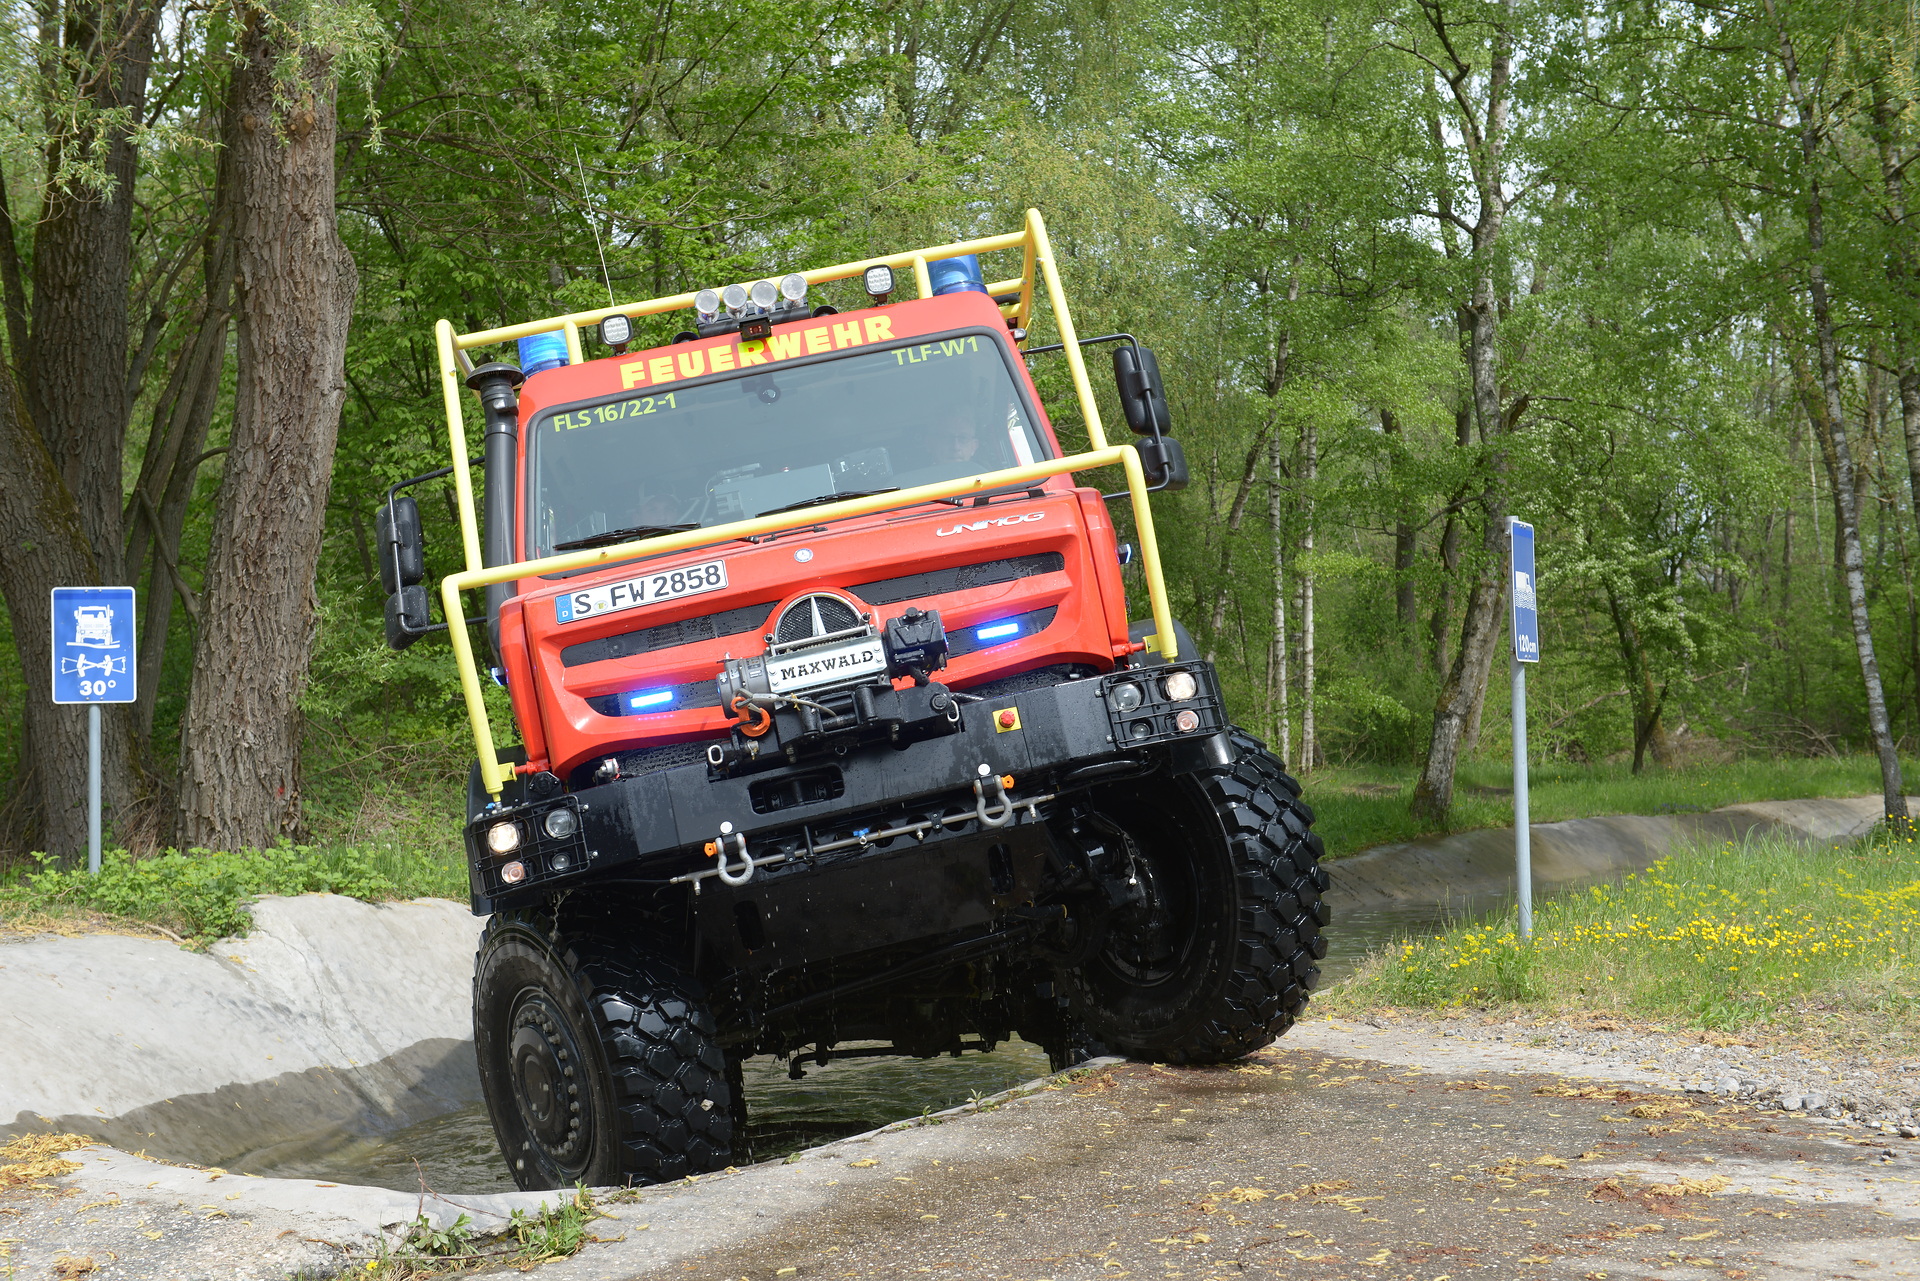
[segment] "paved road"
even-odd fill
[[[610,1242],[540,1271],[543,1281],[677,1277],[775,1279],[783,1277],[1206,1278],[1721,1277],[1920,1276],[1920,1143],[1880,1140],[1617,1082],[1601,1085],[1550,1072],[1515,1073],[1517,1050],[1503,1071],[1422,1068],[1360,1056],[1368,1038],[1356,1034],[1351,1055],[1282,1044],[1241,1067],[1191,1070],[1125,1063],[979,1116],[835,1145],[794,1162],[649,1192],[596,1227]]]

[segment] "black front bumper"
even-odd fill
[[[955,732],[902,747],[875,744],[736,777],[694,762],[553,796],[490,808],[469,822],[465,832],[475,912],[483,914],[614,876],[667,883],[715,868],[711,845],[806,861],[820,847],[846,841],[864,852],[863,834],[944,815],[955,816],[930,832],[935,839],[966,835],[979,823],[957,816],[981,803],[973,783],[1012,776],[1006,795],[1017,809],[1024,800],[1090,782],[1135,760],[1175,775],[1231,761],[1226,717],[1212,665],[1197,660],[1134,668],[1030,687],[965,704]],[[514,823],[521,843],[505,856],[489,851],[487,832],[501,823]],[[1175,701],[1165,694],[1164,680],[1176,671],[1192,674],[1198,690],[1192,698]],[[559,839],[547,834],[547,816],[562,808],[574,810],[577,830]],[[1127,682],[1141,691],[1139,707],[1116,711],[1112,691]],[[509,884],[503,872],[518,862],[523,879]],[[1191,728],[1178,728],[1181,713],[1190,713]]]

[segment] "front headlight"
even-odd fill
[[[1188,701],[1197,695],[1197,681],[1189,671],[1175,671],[1164,678],[1163,688],[1167,698],[1173,701]]]
[[[549,837],[556,839],[564,839],[573,835],[579,828],[578,818],[571,808],[559,808],[548,813],[543,821],[544,830]]]
[[[522,840],[518,824],[510,821],[495,824],[488,829],[486,838],[489,849],[496,855],[506,855],[519,848]]]
[[[1112,708],[1123,714],[1132,712],[1141,706],[1144,696],[1140,686],[1131,682],[1121,682],[1111,687],[1107,696]]]

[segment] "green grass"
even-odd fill
[[[443,851],[391,846],[289,846],[267,851],[166,853],[136,860],[122,850],[104,851],[100,875],[91,877],[83,867],[64,871],[48,862],[33,870],[15,869],[0,886],[0,925],[19,928],[96,916],[153,925],[199,947],[220,937],[245,934],[251,924],[242,906],[259,895],[332,892],[374,902],[428,896],[465,900],[468,891],[463,857],[450,859]]]
[[[1877,794],[1881,787],[1877,759],[1866,756],[1841,758],[1746,759],[1674,770],[1650,769],[1634,777],[1626,764],[1540,766],[1529,772],[1530,813],[1534,823],[1613,814],[1647,815],[1706,810],[1749,801]],[[1376,844],[1408,840],[1442,830],[1415,820],[1408,808],[1419,767],[1399,768],[1356,766],[1319,768],[1303,778],[1304,797],[1317,813],[1316,826],[1331,858],[1347,857]],[[1506,761],[1464,763],[1457,778],[1449,831],[1512,825],[1511,767]],[[1914,764],[1905,764],[1906,776],[1913,779]]]
[[[1614,883],[1550,898],[1537,906],[1533,940],[1520,940],[1512,910],[1383,950],[1329,994],[1332,1008],[1479,1006],[1553,1013],[1586,1010],[1668,1019],[1703,1028],[1776,1026],[1797,1031],[1829,1014],[1859,1020],[1895,1042],[1920,1031],[1920,853],[1911,839],[1875,838],[1834,851],[1816,851],[1774,836],[1741,843],[1708,843],[1680,850],[1652,868]]]

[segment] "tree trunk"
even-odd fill
[[[71,489],[103,583],[128,583],[122,568],[122,460],[131,407],[125,374],[129,357],[128,313],[136,152],[129,130],[96,122],[57,130],[47,148],[47,174],[54,175],[82,154],[97,154],[111,186],[102,193],[77,180],[49,184],[45,206],[35,227],[30,334],[23,362],[24,391],[32,419]],[[81,96],[88,111],[143,111],[158,5],[138,0],[127,5],[73,4],[67,9],[62,40],[72,63],[62,63],[48,93]],[[80,87],[69,82],[68,75],[88,78]]]
[[[1767,10],[1778,26],[1787,91],[1798,112],[1802,160],[1806,167],[1806,216],[1809,253],[1807,275],[1819,356],[1823,414],[1833,453],[1845,581],[1851,623],[1866,696],[1869,725],[1881,768],[1886,819],[1898,829],[1906,829],[1908,818],[1901,767],[1894,744],[1871,630],[1859,526],[1855,471],[1841,393],[1838,349],[1824,267],[1825,239],[1823,194],[1818,172],[1821,132],[1814,108],[1800,81],[1794,42],[1776,14],[1772,0],[1767,0]]]
[[[1885,272],[1894,296],[1907,304],[1894,309],[1889,328],[1902,421],[1914,515],[1920,520],[1920,269],[1905,206],[1904,173],[1910,158],[1899,155],[1894,144],[1894,114],[1883,87],[1875,96],[1872,111],[1883,182],[1883,206],[1892,232]]]
[[[334,200],[335,92],[326,54],[281,46],[285,22],[256,8],[247,12],[235,65],[233,162],[237,363],[233,431],[217,508],[195,667],[183,735],[179,827],[184,842],[216,848],[258,847],[302,834],[299,785],[300,697],[310,656],[315,620],[314,582],[340,411],[345,397],[344,350],[358,275],[336,229]],[[283,59],[299,69],[292,88],[276,74]]]
[[[47,173],[56,175],[67,161],[97,164],[106,182],[103,190],[73,178],[50,184],[33,231],[30,271],[19,262],[10,210],[4,220],[0,259],[7,306],[7,334],[19,380],[10,371],[0,401],[8,443],[1,472],[0,592],[4,592],[27,685],[22,776],[16,779],[29,820],[15,835],[65,858],[85,848],[86,714],[75,707],[51,707],[47,643],[52,586],[127,583],[121,562],[122,457],[129,410],[127,306],[136,151],[125,119],[141,116],[158,10],[149,0],[120,7],[87,2],[39,9],[43,47],[57,44],[59,57],[43,59],[39,69],[48,122]],[[102,708],[102,820],[109,829],[128,827],[144,782],[125,707]],[[31,275],[30,305],[22,282]]]
[[[1441,573],[1435,606],[1429,621],[1430,657],[1435,676],[1444,677],[1449,669],[1448,639],[1453,623],[1454,588],[1461,561],[1463,533],[1458,507],[1468,491],[1463,487],[1449,496],[1446,516],[1438,548]],[[1472,443],[1472,410],[1470,401],[1455,411],[1456,448],[1464,452]]]
[[[1257,478],[1266,436],[1271,427],[1271,422],[1256,438],[1246,455],[1244,467],[1230,506],[1224,534],[1221,539],[1218,569],[1218,585],[1210,611],[1206,658],[1210,662],[1215,660],[1220,632],[1224,629],[1230,592],[1232,556],[1235,538],[1242,525],[1249,500]]]
[[[1268,665],[1268,704],[1270,721],[1275,725],[1280,757],[1284,763],[1291,759],[1287,622],[1285,570],[1286,548],[1284,509],[1285,454],[1282,445],[1282,434],[1276,429],[1269,437],[1269,515],[1272,558],[1273,626]]]
[[[1414,573],[1417,555],[1417,537],[1415,526],[1402,513],[1394,524],[1395,618],[1403,632],[1409,639],[1413,636],[1418,623],[1418,605]],[[1390,437],[1397,436],[1401,430],[1396,414],[1383,408],[1380,412],[1382,433]]]
[[[23,776],[14,781],[26,798],[28,814],[16,838],[66,859],[83,852],[87,842],[86,781],[88,713],[81,707],[51,703],[51,586],[100,583],[77,506],[54,460],[29,419],[8,363],[0,360],[0,456],[8,460],[0,469],[0,588],[6,598],[16,653],[25,679]],[[115,770],[115,757],[103,757],[103,784]]]
[[[192,591],[179,569],[179,549],[205,441],[221,392],[232,305],[234,250],[230,213],[232,193],[231,145],[223,147],[217,172],[211,222],[204,245],[202,301],[191,338],[179,355],[168,385],[155,404],[143,466],[128,507],[129,545],[126,568],[136,579],[150,558],[147,605],[139,654],[139,699],[134,708],[134,733],[144,750],[150,738],[161,671],[176,595],[196,623],[200,618]],[[223,133],[230,141],[236,128],[230,102]]]
[[[1316,662],[1315,647],[1315,577],[1310,567],[1300,576],[1302,642],[1301,646],[1302,720],[1301,771],[1306,773],[1325,761],[1317,735],[1315,697]],[[1307,488],[1302,501],[1303,528],[1302,551],[1310,566],[1315,547],[1314,504],[1311,487],[1317,476],[1317,429],[1310,421],[1302,429],[1302,481]]]
[[[1605,583],[1606,597],[1622,655],[1634,724],[1634,754],[1632,774],[1642,773],[1646,756],[1651,751],[1657,763],[1666,766],[1671,760],[1670,741],[1661,721],[1666,689],[1664,684],[1656,688],[1643,643],[1628,605],[1622,599],[1613,582]]]
[[[1508,429],[1499,379],[1498,324],[1500,309],[1496,259],[1506,216],[1503,156],[1510,106],[1507,96],[1511,73],[1511,5],[1496,27],[1487,74],[1487,98],[1482,126],[1467,112],[1461,118],[1466,145],[1473,156],[1480,210],[1472,234],[1473,286],[1470,304],[1462,309],[1474,419],[1481,446],[1489,449],[1482,498],[1482,557],[1466,605],[1460,649],[1438,696],[1426,760],[1412,798],[1412,813],[1429,821],[1444,822],[1450,809],[1455,773],[1466,733],[1484,695],[1499,629],[1506,548],[1505,460],[1499,441]],[[1428,21],[1445,26],[1438,9],[1427,13]]]

